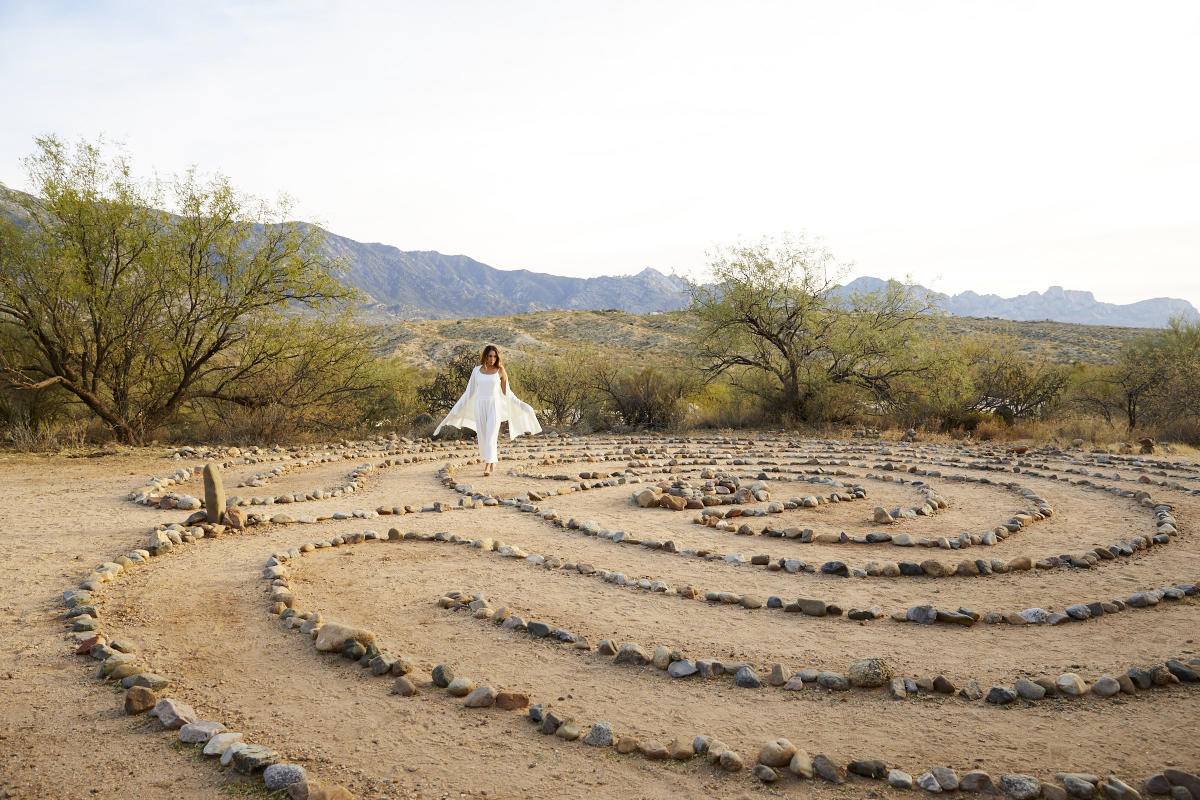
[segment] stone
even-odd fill
[[[785,738],[779,738],[766,742],[760,750],[758,757],[758,762],[769,767],[783,767],[788,765],[797,750],[796,746]]]
[[[209,523],[220,523],[226,506],[225,494],[220,466],[211,462],[204,465],[203,472],[203,480],[205,499],[206,518]]]
[[[490,707],[495,704],[498,693],[492,686],[481,686],[474,689],[467,694],[464,699],[462,705],[467,708],[485,708]]]
[[[660,669],[667,669],[671,663],[670,658],[670,650],[662,645],[657,646],[650,662],[656,667]]]
[[[1200,777],[1173,768],[1163,769],[1163,775],[1172,787],[1181,787],[1186,789],[1190,793],[1193,798],[1200,798]]]
[[[882,658],[876,657],[856,659],[851,663],[848,673],[849,682],[853,686],[863,688],[874,688],[886,685],[892,679],[892,669],[889,663]]]
[[[742,758],[735,751],[727,749],[720,754],[718,761],[719,766],[727,772],[736,772],[740,771],[745,767]]]
[[[554,731],[555,736],[566,741],[573,741],[577,740],[581,737],[582,733],[581,725],[573,718],[566,718]]]
[[[685,660],[678,660],[670,663],[667,669],[667,674],[674,678],[682,678],[697,674],[699,670],[691,661]]]
[[[933,679],[931,687],[933,691],[943,694],[953,694],[956,688],[954,684],[947,678],[943,675],[938,675]]]
[[[432,683],[439,688],[447,688],[454,679],[455,675],[453,668],[449,665],[445,664],[439,664],[434,667],[431,673]]]
[[[414,683],[406,676],[399,676],[393,684],[391,690],[391,694],[397,694],[404,697],[411,697],[418,694],[418,690]]]
[[[529,697],[527,693],[515,691],[503,690],[497,693],[495,699],[495,706],[502,710],[519,710],[529,707]]]
[[[928,792],[937,793],[941,792],[942,790],[935,776],[931,773],[926,773],[916,778],[916,785]]]
[[[973,770],[963,775],[959,782],[959,788],[964,791],[968,792],[992,794],[996,793],[996,788],[990,776],[987,772],[980,770]]]
[[[1025,678],[1021,678],[1016,681],[1014,688],[1018,696],[1028,700],[1040,700],[1046,696],[1046,689],[1036,683]]]
[[[639,741],[633,737],[626,736],[620,738],[616,744],[617,753],[626,754],[632,753],[638,747]]]
[[[668,754],[671,759],[683,761],[691,758],[695,755],[694,744],[678,739],[674,739],[667,747]]]
[[[127,689],[124,706],[126,714],[136,715],[145,713],[154,707],[157,701],[157,697],[154,691],[146,687],[140,686],[135,686]]]
[[[804,598],[798,598],[795,602],[801,612],[809,616],[824,617],[828,612],[827,605],[824,600]]]
[[[890,769],[887,774],[887,781],[890,786],[901,789],[911,789],[914,783],[913,778],[909,774],[898,769]]]
[[[838,691],[844,691],[850,688],[850,682],[845,676],[838,673],[828,672],[823,672],[818,675],[816,683],[823,688]]]
[[[1055,682],[1056,686],[1061,693],[1068,696],[1077,697],[1087,693],[1088,688],[1085,682],[1075,673],[1064,673],[1057,678]]]
[[[278,763],[269,765],[264,769],[263,778],[265,787],[269,790],[283,789],[307,779],[306,772],[303,766],[292,764]]]
[[[640,645],[632,642],[626,642],[620,646],[613,661],[614,664],[629,664],[637,666],[649,664],[651,659]]]
[[[815,775],[813,761],[807,752],[802,749],[797,749],[793,755],[788,765],[788,769],[793,775],[803,778],[811,778]]]
[[[845,767],[835,763],[823,754],[818,754],[812,758],[813,768],[816,775],[829,782],[839,785],[845,783]]]
[[[1114,678],[1108,675],[1104,675],[1096,680],[1092,687],[1092,693],[1101,697],[1109,697],[1121,692],[1121,684]]]
[[[610,723],[606,722],[596,722],[582,739],[584,744],[595,747],[610,747],[613,743],[614,739]]]
[[[233,755],[232,759],[233,771],[249,776],[263,770],[268,766],[279,762],[279,754],[265,746],[250,744],[236,751]]]
[[[762,764],[757,764],[754,769],[753,776],[765,783],[770,783],[776,781],[778,777],[777,773],[771,768]]]
[[[1110,800],[1141,800],[1141,795],[1135,789],[1114,776],[1109,775],[1098,786]]]
[[[942,766],[935,766],[930,771],[937,780],[940,787],[943,791],[954,791],[959,789],[960,783],[958,776],[953,769]]]
[[[980,700],[983,696],[983,692],[976,681],[972,679],[960,690],[959,695],[965,699],[973,701]]]
[[[1095,776],[1085,776],[1073,774],[1061,774],[1059,778],[1067,795],[1085,800],[1093,796],[1096,788],[1095,784],[1098,780],[1090,781],[1085,778],[1095,778]],[[1043,796],[1046,796],[1046,786],[1043,785]]]
[[[331,622],[325,622],[315,633],[315,649],[321,652],[341,652],[346,641],[354,641],[364,647],[374,640],[374,635],[367,631]]]
[[[985,698],[986,702],[998,705],[1006,705],[1014,701],[1017,696],[1015,692],[1007,687],[999,686],[993,686],[988,691]]]
[[[210,740],[213,736],[226,730],[225,726],[219,722],[204,720],[197,721],[186,724],[179,729],[178,737],[180,742],[187,743],[204,743]]]
[[[886,765],[883,761],[876,759],[871,760],[852,760],[847,767],[848,772],[859,776],[876,779],[881,779],[886,777],[888,773],[888,769]]]
[[[1002,791],[1015,800],[1032,800],[1040,795],[1042,789],[1041,782],[1035,777],[1022,774],[1002,774],[999,779],[999,785]]]
[[[474,688],[474,682],[471,678],[465,677],[457,677],[449,683],[446,689],[449,694],[456,697],[464,697],[470,693]]]
[[[214,735],[208,740],[202,751],[203,755],[210,756],[220,756],[232,743],[241,741],[243,734],[236,732],[222,732]]]
[[[189,706],[173,699],[165,698],[157,702],[152,713],[159,718],[163,725],[169,729],[178,729],[197,719],[195,711]]]

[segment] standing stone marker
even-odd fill
[[[206,463],[203,469],[203,475],[206,513],[208,522],[215,524],[220,522],[226,504],[223,483],[219,466],[214,463]]]

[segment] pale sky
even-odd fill
[[[548,2],[153,1],[0,0],[0,182],[26,188],[22,161],[41,134],[121,141],[139,172],[220,171],[245,191],[271,197],[283,191],[297,199],[299,215],[355,239],[470,256],[496,267],[585,277],[656,269],[698,274],[713,247],[790,232],[817,237],[857,275],[914,279],[939,291],[1017,294],[1061,284],[1115,303],[1169,295],[1200,305],[1200,8],[1196,2],[973,2],[699,2]]]

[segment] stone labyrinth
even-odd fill
[[[919,792],[993,793],[1015,797],[1200,798],[1197,671],[1200,467],[1184,459],[1065,450],[821,440],[758,435],[531,437],[503,446],[500,474],[484,480],[472,444],[386,439],[307,450],[180,450],[170,471],[131,491],[130,514],[146,515],[147,535],[64,591],[65,617],[79,655],[97,660],[99,677],[120,686],[124,713],[155,715],[147,731],[178,730],[176,748],[296,797],[440,796],[454,789],[493,796],[577,796],[594,790],[652,797],[682,790],[835,796],[842,786],[894,797]]]

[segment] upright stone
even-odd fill
[[[217,463],[209,462],[203,467],[203,480],[204,484],[206,513],[208,522],[213,524],[220,523],[222,515],[225,510],[225,495],[220,468]]]

